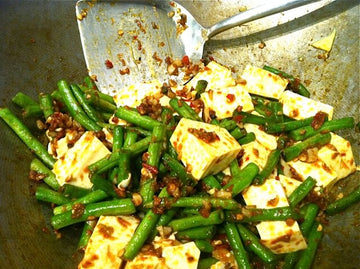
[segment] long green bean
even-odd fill
[[[241,268],[252,268],[248,257],[236,226],[234,223],[226,222],[225,221],[225,226],[224,226],[229,243],[234,253],[235,259],[237,263],[237,265]]]
[[[148,210],[146,214],[135,231],[135,232],[129,242],[125,247],[125,251],[122,257],[126,260],[132,260],[138,253],[145,242],[149,237],[151,235],[152,231],[156,226],[157,222],[159,221],[160,215],[155,213],[151,210]],[[161,198],[169,196],[165,188],[160,192],[159,197]]]
[[[360,186],[353,191],[349,194],[340,199],[329,204],[326,209],[326,213],[332,215],[336,213],[340,212],[351,206],[353,204],[359,201],[360,201]]]
[[[18,136],[27,146],[30,149],[50,168],[52,168],[56,160],[50,155],[45,147],[40,142],[20,120],[7,108],[0,108],[0,116]]]
[[[127,215],[135,213],[136,209],[132,201],[128,197],[123,199],[118,199],[90,204],[84,206],[82,214],[78,216],[73,216],[73,213],[71,211],[67,211],[58,215],[54,215],[51,219],[51,223],[55,230],[77,223],[85,221],[90,217],[99,217],[102,215]]]

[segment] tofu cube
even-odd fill
[[[246,80],[246,87],[249,93],[271,98],[276,99],[280,98],[288,83],[288,80],[261,68],[256,67],[248,65],[243,72],[241,76],[242,79]]]
[[[255,135],[257,141],[265,147],[270,150],[273,150],[277,148],[277,140],[276,136],[269,134],[265,133],[267,132],[262,131],[258,125],[252,124],[246,123],[248,124],[244,124],[244,127],[247,132],[248,133],[253,132]]]
[[[78,267],[80,269],[99,268],[118,269],[122,264],[121,256],[125,247],[130,240],[139,223],[139,219],[133,216],[101,216],[98,221],[90,238],[86,248],[83,260],[80,263]]]
[[[261,170],[265,167],[268,157],[271,151],[256,140],[249,143],[242,145],[242,150],[243,154],[241,158],[240,166],[241,170],[243,168],[251,162],[256,164],[259,168]]]
[[[156,237],[152,243],[156,252],[161,253],[160,257],[150,253],[140,253],[131,261],[127,262],[125,269],[147,268],[152,269],[152,268],[163,269],[192,268],[196,269],[197,267],[200,255],[200,250],[196,246],[194,242],[191,242],[183,244],[176,240],[173,233],[169,238]]]
[[[218,119],[222,119],[227,118],[232,116],[234,111],[237,107],[241,106],[243,111],[248,112],[253,110],[254,108],[251,97],[244,87],[240,85],[239,85],[218,89],[211,90],[213,89],[208,90],[201,94],[201,100],[203,101],[205,108],[209,108],[210,110],[215,111],[216,115]]]
[[[65,155],[65,154],[69,149],[69,144],[73,143],[73,139],[77,136],[77,131],[69,129],[66,132],[65,137],[62,138],[58,140],[52,139],[51,137],[47,135],[47,138],[48,137],[50,141],[48,144],[48,151],[54,158],[58,159]],[[47,133],[48,134],[49,130]]]
[[[225,169],[241,150],[241,146],[230,134],[226,129],[214,125],[182,118],[171,136],[170,141],[177,153],[179,158],[183,163],[190,174],[197,180],[198,180],[208,175],[217,173]]]
[[[330,52],[332,48],[335,39],[336,33],[336,29],[334,29],[331,34],[319,40],[312,43],[311,45],[316,48],[323,50],[327,52]]]
[[[244,128],[248,133],[253,132],[256,138],[255,141],[249,143],[242,146],[242,150],[243,154],[241,159],[241,163],[240,167],[243,168],[248,164],[252,162],[256,164],[261,171],[265,167],[268,157],[272,150],[277,148],[277,141],[275,136],[268,134],[261,130],[260,130],[258,125],[252,124],[244,124]]]
[[[161,89],[162,85],[159,81],[156,80],[148,82],[143,82],[131,85],[117,92],[114,96],[114,100],[117,106],[123,106],[136,107],[140,105],[142,100],[147,96],[153,96],[159,99],[161,105],[165,106],[169,106],[168,101],[169,103],[169,98],[161,93]]]
[[[145,254],[139,253],[133,260],[126,263],[125,269],[154,269],[152,268],[161,269],[169,269],[169,268],[165,263],[165,259],[161,257],[159,257],[154,254]]]
[[[171,246],[167,246],[163,248],[162,255],[165,258],[165,262],[168,267],[172,269],[185,269],[183,268],[192,269],[197,269],[199,259],[200,255],[200,251],[197,247],[194,242],[188,242],[188,243]]]
[[[195,90],[198,80],[206,80],[208,83],[206,89],[206,90],[213,89],[220,89],[235,85],[235,80],[232,76],[231,70],[219,64],[214,61],[211,61],[207,66],[199,71],[186,85],[186,87],[190,90],[192,86]]]
[[[287,197],[289,197],[294,190],[303,182],[283,175],[279,175],[279,180],[284,190]]]
[[[290,221],[263,221],[256,225],[258,231],[261,239],[261,242],[273,252],[279,254],[291,252],[305,249],[307,245],[305,240],[296,221],[292,220]],[[243,192],[243,197],[247,205],[255,206],[258,208],[271,208],[289,206],[284,190],[279,180],[269,178],[263,184],[258,186],[252,185]]]
[[[80,138],[65,154],[56,161],[52,170],[56,176],[57,181],[62,187],[65,183],[84,188],[91,188],[92,184],[89,178],[89,173],[88,166],[93,163],[97,161],[111,153],[102,142],[97,138],[93,132],[87,130]]]
[[[354,158],[352,151],[350,142],[338,135],[331,133],[331,139],[330,143],[320,148],[318,152],[318,158],[325,163],[328,167],[336,172],[337,176],[337,180],[344,178],[349,175],[356,171],[356,166]]]
[[[314,116],[319,112],[327,113],[329,121],[333,116],[333,107],[329,105],[300,95],[291,91],[286,91],[281,95],[280,101],[283,106],[283,114],[291,118],[298,120],[303,119]]]
[[[220,261],[216,262],[217,263],[211,265],[210,268],[211,269],[226,269],[226,264],[223,262]]]
[[[317,181],[316,185],[320,187],[326,187],[336,182],[337,177],[337,173],[323,162],[319,159],[313,162],[304,162],[298,159],[295,159],[287,163],[281,159],[282,166],[284,167],[284,175],[286,176],[295,178],[303,181],[310,176]]]

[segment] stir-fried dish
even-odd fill
[[[99,92],[90,76],[77,84],[70,84],[64,80],[59,81],[57,90],[49,94],[40,94],[38,102],[19,92],[12,100],[23,109],[23,117],[38,117],[37,125],[47,137],[48,145],[41,144],[21,120],[7,108],[0,108],[0,116],[18,135],[37,156],[31,163],[30,177],[37,182],[36,199],[53,204],[52,227],[57,232],[70,225],[83,225],[83,232],[78,247],[85,255],[77,268],[247,268],[269,266],[280,268],[310,268],[329,215],[342,211],[360,199],[360,187],[335,201],[329,200],[327,193],[333,184],[357,171],[350,143],[335,132],[339,130],[356,131],[353,117],[337,118],[332,106],[310,98],[310,94],[300,81],[287,73],[268,66],[261,68],[249,65],[236,77],[229,69],[216,62],[193,64],[185,57],[181,60],[166,60],[173,71],[185,73],[184,78],[189,80],[182,84],[173,80],[138,83],[120,90],[113,97]]]

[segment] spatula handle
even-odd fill
[[[233,16],[223,20],[219,22],[207,29],[207,37],[210,38],[224,31],[251,21],[265,17],[270,15],[288,10],[311,3],[320,1],[318,0],[288,0],[286,1],[269,1],[269,3],[248,10],[237,14]]]

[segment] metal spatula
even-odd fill
[[[83,50],[89,74],[96,77],[98,87],[103,92],[112,95],[122,88],[137,82],[155,80],[164,81],[170,77],[167,69],[166,58],[179,59],[186,55],[193,61],[197,61],[202,58],[204,43],[213,36],[230,28],[273,14],[314,2],[319,0],[303,0],[269,1],[269,4],[257,7],[230,17],[208,28],[201,26],[187,10],[179,4],[173,1],[130,1],[94,1],[80,0],[76,5],[76,11]]]

